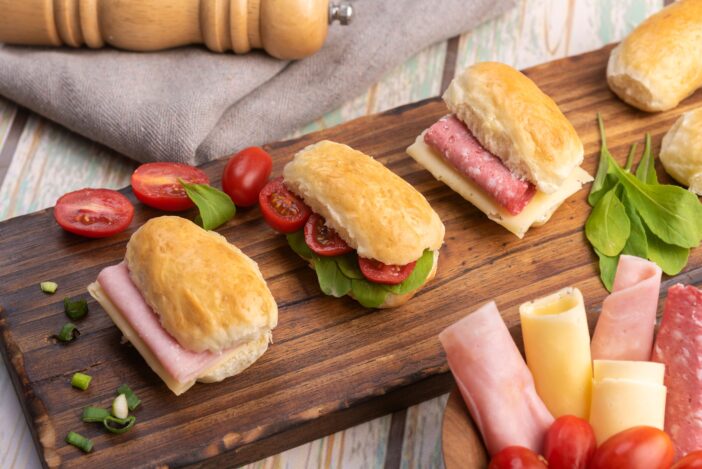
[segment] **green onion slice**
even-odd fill
[[[93,377],[89,375],[83,373],[77,372],[72,377],[71,381],[71,385],[76,388],[83,390],[87,390]]]
[[[103,424],[106,429],[112,433],[119,434],[125,433],[131,429],[134,425],[136,420],[136,416],[129,416],[124,419],[120,419],[110,415],[109,415],[103,420]],[[113,426],[114,423],[117,426]]]
[[[103,422],[106,418],[110,416],[110,412],[106,409],[92,406],[88,406],[83,410],[82,419],[85,422]]]
[[[58,335],[55,336],[59,341],[64,342],[70,342],[76,339],[80,334],[80,332],[75,325],[71,323],[66,323],[61,329]]]
[[[54,294],[58,288],[58,284],[50,281],[40,282],[40,287],[42,291],[43,292],[49,294]]]
[[[127,384],[122,384],[117,390],[117,394],[124,394],[127,400],[129,410],[133,411],[140,405],[141,401],[131,389]]]
[[[88,308],[87,301],[82,299],[78,300],[72,300],[67,297],[64,300],[64,310],[67,316],[72,320],[77,320],[83,318],[88,312]]]
[[[93,442],[89,439],[75,432],[71,431],[66,435],[65,442],[76,447],[87,453],[92,451],[93,447]]]

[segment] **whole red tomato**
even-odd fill
[[[671,469],[702,469],[702,450],[699,450],[688,454],[677,462]]]
[[[587,420],[568,415],[559,417],[551,426],[546,434],[544,446],[544,455],[548,463],[549,469],[586,469],[596,450],[597,445],[594,432]]]
[[[487,469],[547,469],[546,463],[542,456],[538,455],[529,449],[521,446],[510,446],[503,449],[493,456]]]
[[[674,449],[671,439],[664,431],[652,427],[640,426],[625,430],[612,436],[599,446],[590,464],[590,469],[670,469],[674,459]]]
[[[272,157],[260,147],[249,147],[232,156],[224,168],[222,183],[223,189],[237,206],[248,207],[256,204],[261,190],[266,184],[271,173],[272,167]]]

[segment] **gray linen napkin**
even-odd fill
[[[383,74],[426,46],[467,31],[510,7],[514,0],[359,0],[354,2],[354,22],[346,27],[332,26],[325,48],[317,54],[301,61],[283,62],[258,53],[241,56],[211,53],[202,48],[191,47],[155,53],[136,53],[105,49],[101,50],[0,46],[0,94],[91,139],[95,140],[139,161],[169,160],[197,164],[227,155],[245,146],[272,141],[313,120],[362,92]]]

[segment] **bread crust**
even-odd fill
[[[622,100],[644,111],[654,112],[672,109],[702,85],[702,13],[702,0],[681,0],[670,5],[645,20],[611,52],[607,69],[607,80],[610,87]]]
[[[702,106],[683,114],[666,134],[663,139],[660,155],[660,159],[667,173],[680,183],[688,186],[690,190],[698,195],[702,195]]]
[[[283,173],[286,186],[302,198],[315,211],[325,218],[328,225],[338,232],[341,237],[363,257],[375,259],[387,264],[404,265],[420,259],[425,249],[436,251],[442,246],[445,230],[444,225],[423,195],[408,183],[371,157],[346,145],[325,140],[309,146],[297,153],[292,161],[285,166]]]
[[[204,230],[190,221],[180,217],[162,216],[148,221],[133,234],[127,245],[126,260],[131,279],[140,291],[147,304],[159,315],[162,326],[185,348],[197,352],[208,350],[215,352],[234,347],[254,339],[277,326],[278,311],[276,304],[255,262],[217,233]]]

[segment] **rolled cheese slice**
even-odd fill
[[[546,297],[522,304],[519,309],[527,364],[533,375],[537,392],[553,416],[557,418],[563,415],[573,415],[587,419],[589,415],[589,409],[591,397],[592,371],[589,329],[582,294],[577,288],[568,287]]]
[[[637,426],[649,426],[664,429],[666,388],[663,384],[665,366],[659,363],[639,361],[594,360],[593,365],[594,372],[590,420],[599,445],[611,436],[629,428]]]
[[[538,453],[541,449],[545,433],[554,420],[535,389],[533,379],[494,302],[490,302],[440,333],[439,338],[447,355],[448,363],[464,400],[475,423],[480,430],[489,453],[494,454],[508,446],[524,446]]]

